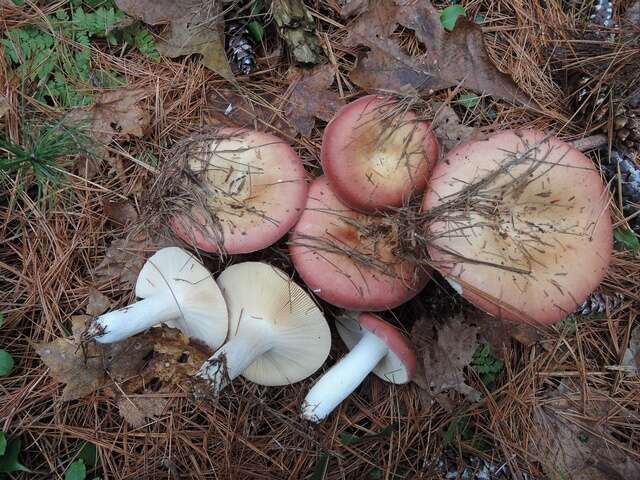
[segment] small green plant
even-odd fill
[[[18,459],[22,444],[20,439],[7,440],[4,433],[0,431],[0,473],[24,472],[31,473],[30,469],[20,463]]]
[[[469,109],[473,108],[479,104],[481,100],[481,96],[470,94],[462,94],[456,99],[455,103],[465,108]]]
[[[64,480],[85,480],[87,471],[86,467],[82,459],[78,459],[70,464],[65,473]]]
[[[14,359],[10,353],[3,349],[0,349],[0,377],[8,376],[13,370],[15,365]],[[6,449],[6,439],[3,432],[0,432],[0,456],[4,454],[4,450]],[[4,314],[0,312],[0,329],[4,323]]]
[[[31,172],[38,188],[38,196],[41,196],[49,184],[60,185],[65,170],[60,163],[64,156],[81,153],[88,153],[89,147],[88,138],[83,132],[81,127],[67,127],[60,122],[51,124],[47,123],[40,126],[35,126],[26,121],[22,130],[23,137],[21,142],[17,143],[0,133],[0,172],[9,175],[17,174],[20,179]]]
[[[473,355],[471,366],[479,375],[480,379],[488,390],[492,390],[495,389],[497,379],[504,366],[502,361],[493,356],[489,345],[485,344],[480,346]]]
[[[467,17],[467,13],[463,6],[456,4],[447,7],[441,12],[440,16],[440,20],[442,25],[445,30],[449,31],[453,31],[454,28],[459,17]]]
[[[461,417],[451,420],[442,430],[441,428],[440,433],[444,447],[453,446],[458,438],[462,441],[470,441],[473,437],[473,429],[469,417]]]
[[[6,58],[21,81],[35,84],[35,98],[42,102],[50,102],[65,107],[74,107],[89,104],[93,101],[92,93],[93,87],[113,87],[125,83],[124,79],[114,72],[102,73],[97,79],[91,69],[91,40],[104,39],[111,45],[123,44],[132,46],[155,61],[159,61],[160,57],[150,32],[139,22],[125,22],[126,15],[114,6],[112,1],[94,1],[74,1],[69,5],[64,5],[46,18],[46,22],[30,24],[6,32],[0,42],[4,47]]]
[[[640,252],[640,237],[632,230],[627,228],[619,227],[614,230],[614,239],[620,248],[631,251],[635,253]]]
[[[87,477],[87,467],[94,467],[97,462],[97,453],[95,444],[86,442],[80,451],[76,460],[71,463],[65,472],[64,480],[85,480]],[[95,477],[91,480],[100,480],[100,477]]]

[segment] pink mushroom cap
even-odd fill
[[[351,209],[343,204],[333,192],[326,177],[322,176],[311,182],[306,208],[293,230],[290,245],[290,253],[294,266],[307,285],[317,296],[334,305],[351,310],[362,310],[379,311],[393,308],[409,300],[421,290],[429,279],[429,275],[411,262],[398,258],[394,253],[396,239],[382,217],[370,216]],[[375,260],[380,268],[357,259],[350,253],[356,253],[364,258]]]
[[[263,249],[281,239],[298,220],[306,202],[308,187],[302,162],[291,146],[271,134],[256,131],[222,128],[215,139],[207,142],[188,162],[192,175],[207,187],[206,208],[220,223],[210,221],[210,216],[199,206],[174,216],[169,222],[178,238],[206,252],[247,253]]]
[[[530,323],[550,324],[560,320],[573,311],[599,284],[607,271],[612,251],[612,225],[608,207],[609,195],[598,171],[589,158],[563,141],[534,130],[503,131],[487,139],[461,145],[451,151],[435,168],[423,202],[423,211],[432,216],[426,233],[430,240],[429,253],[436,267],[464,297],[481,309],[499,318]]]
[[[321,153],[322,167],[335,193],[346,205],[363,212],[373,212],[403,205],[414,192],[421,192],[425,188],[433,166],[438,156],[438,143],[429,123],[418,121],[412,111],[403,111],[397,102],[387,97],[368,95],[348,104],[339,110],[324,131]]]

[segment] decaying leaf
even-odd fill
[[[77,399],[87,395],[113,380],[123,381],[140,373],[146,356],[153,351],[153,343],[149,342],[144,336],[138,336],[118,343],[105,345],[93,344],[85,344],[84,348],[75,339],[84,329],[89,316],[77,316],[72,318],[72,326],[74,333],[74,337],[57,339],[52,342],[36,344],[36,351],[44,363],[49,367],[51,376],[66,385],[63,391],[62,400],[67,401]]]
[[[85,109],[77,109],[69,113],[66,117],[66,122],[87,125],[94,138],[101,144],[109,144],[113,138],[126,138],[130,136],[142,137],[150,122],[150,115],[139,103],[148,96],[148,91],[144,89],[121,88],[104,94],[93,104]]]
[[[444,147],[445,153],[458,145],[471,140],[481,139],[481,135],[476,129],[463,124],[454,110],[448,105],[441,102],[434,102],[433,107],[435,110],[435,116],[432,122],[432,127],[440,143]]]
[[[369,0],[348,0],[340,10],[340,15],[342,18],[346,18],[358,15],[366,12],[370,5]]]
[[[272,0],[272,15],[278,27],[278,32],[287,44],[290,51],[296,61],[306,64],[316,64],[321,62],[323,58],[323,53],[315,33],[315,23],[309,11],[304,4],[302,0]]]
[[[231,82],[234,78],[225,51],[224,28],[224,20],[221,1],[197,0],[187,0],[179,2],[172,0],[116,0],[117,6],[126,13],[151,25],[169,24],[166,33],[156,46],[161,54],[171,58],[185,55],[196,54],[202,55],[202,63],[208,68]]]
[[[134,286],[136,282],[138,275],[148,256],[149,256],[161,246],[143,233],[139,234],[122,239],[114,240],[109,247],[102,262],[95,268],[94,273],[98,280],[107,280],[116,278],[123,282]]]
[[[111,303],[108,297],[107,297],[96,289],[90,286],[89,291],[88,301],[86,309],[86,314],[90,316],[95,316],[100,315],[110,309]]]
[[[412,338],[416,346],[418,357],[418,373],[413,381],[426,391],[427,396],[436,397],[440,394],[452,390],[458,391],[471,401],[479,401],[480,393],[466,383],[463,369],[469,365],[479,344],[478,339],[479,327],[466,320],[461,314],[450,318],[443,324],[436,324],[432,318],[422,318],[417,321],[412,329]]]
[[[117,403],[118,409],[121,416],[131,425],[136,428],[143,426],[147,421],[162,414],[168,403],[167,399],[163,398],[139,396],[131,396],[127,395],[120,398]]]
[[[134,222],[139,217],[131,202],[121,201],[116,202],[107,200],[103,204],[103,209],[105,216],[114,222],[120,225],[126,225]]]
[[[350,77],[355,83],[368,90],[388,90],[400,92],[410,87],[428,91],[461,85],[470,90],[530,106],[531,101],[514,83],[510,77],[498,71],[491,61],[485,47],[480,27],[465,18],[460,18],[452,32],[446,32],[441,25],[438,12],[428,0],[379,0],[367,12],[359,17],[347,27],[349,34],[345,41],[348,46],[364,46],[370,49],[359,61],[356,69],[351,72]],[[404,27],[406,34],[412,32],[425,49],[424,55],[411,56],[402,49],[396,30],[398,26]]]
[[[598,394],[590,395],[587,402],[580,393],[572,393],[565,395],[555,392],[542,402],[542,406],[536,409],[534,419],[536,426],[532,447],[538,449],[538,456],[550,478],[564,478],[574,480],[622,480],[640,478],[640,464],[612,435],[612,426],[630,422],[637,423],[637,414],[631,412],[603,395]]]
[[[224,125],[254,128],[260,126],[261,121],[267,124],[272,123],[273,111],[257,101],[269,101],[269,97],[257,97],[256,101],[252,101],[248,96],[240,94],[230,89],[221,89],[214,92],[209,98],[206,113],[210,123],[219,123]]]
[[[285,110],[285,114],[292,123],[296,131],[306,137],[310,135],[316,118],[329,122],[339,108],[345,104],[337,93],[328,90],[334,80],[335,70],[331,64],[326,64],[315,67],[311,70],[305,72],[299,71],[299,77],[293,89]]]
[[[160,382],[160,387],[165,388],[183,383],[197,371],[200,366],[212,353],[208,347],[194,340],[190,340],[178,330],[164,326],[152,329],[123,341],[111,344],[101,344],[84,341],[83,336],[89,316],[72,317],[72,337],[57,339],[51,342],[36,345],[36,350],[45,364],[49,367],[51,376],[58,381],[66,384],[62,396],[63,401],[74,400],[85,396],[115,381],[119,384],[115,391],[119,394],[132,394],[142,391],[152,382]],[[136,402],[137,407],[143,415],[155,415],[160,403],[148,405]],[[135,409],[130,409],[127,413],[135,416]]]
[[[506,349],[510,344],[512,339],[524,345],[530,346],[538,342],[542,339],[540,328],[533,325],[529,325],[522,323],[513,323],[504,321],[477,310],[477,321],[480,329],[479,334],[480,338],[488,343],[492,347],[492,351],[501,358],[505,358],[504,353]]]

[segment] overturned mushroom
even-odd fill
[[[289,145],[273,135],[256,131],[225,128],[220,130],[213,136],[186,142],[181,155],[189,157],[181,173],[182,185],[190,184],[191,188],[174,201],[179,207],[170,222],[175,233],[184,241],[202,250],[210,252],[245,253],[256,251],[275,243],[295,224],[303,209],[307,193],[304,167],[299,157]]]
[[[306,396],[302,409],[302,416],[310,421],[319,422],[326,418],[331,412],[359,386],[367,375],[372,372],[385,381],[397,384],[409,383],[415,373],[417,364],[415,351],[407,339],[394,327],[377,316],[368,313],[341,316],[336,322],[338,333],[351,351],[319,379]]]
[[[139,274],[135,288],[136,296],[143,299],[120,310],[109,312],[93,319],[85,335],[101,343],[110,343],[119,341],[162,323],[177,327],[187,335],[201,340],[214,349],[218,348],[226,338],[228,329],[227,307],[222,294],[211,274],[193,255],[177,247],[168,247],[160,250],[148,259]]]
[[[305,290],[290,280],[285,273],[270,265],[258,262],[246,262],[233,265],[222,272],[217,281],[227,301],[229,313],[229,340],[201,368],[196,376],[205,393],[217,398],[222,389],[235,378],[240,375],[257,384],[271,386],[291,384],[306,378],[320,367],[328,355],[331,343],[330,331],[323,314]]]
[[[428,279],[428,275],[411,262],[400,258],[396,253],[398,246],[398,235],[392,222],[384,218],[360,213],[344,205],[333,192],[326,177],[319,177],[312,182],[305,211],[293,230],[290,243],[290,255],[297,271],[311,290],[318,296],[331,304],[351,310],[363,310],[378,311],[393,308],[407,301],[420,291]]]
[[[455,148],[436,167],[424,198],[423,209],[428,222],[426,233],[429,243],[428,251],[436,266],[463,296],[480,308],[497,317],[509,320],[547,324],[555,322],[572,312],[599,284],[608,268],[612,246],[612,226],[608,208],[609,196],[598,171],[584,154],[558,139],[533,130],[516,130],[498,133],[486,140],[472,142]]]
[[[369,95],[350,103],[341,109],[327,126],[324,133],[321,154],[322,167],[335,193],[347,205],[362,212],[372,212],[402,205],[413,193],[424,189],[438,154],[437,140],[428,122],[418,121],[415,115],[400,103],[388,97]]]

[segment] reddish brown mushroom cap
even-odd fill
[[[437,140],[428,123],[416,121],[416,116],[410,111],[402,112],[398,103],[389,98],[370,95],[350,103],[341,109],[327,126],[324,133],[321,154],[322,167],[331,184],[332,188],[341,200],[350,207],[365,212],[372,212],[390,207],[401,206],[413,192],[424,190],[438,154]]]
[[[191,172],[208,190],[206,207],[193,207],[187,212],[174,216],[170,223],[175,233],[184,241],[202,250],[212,252],[220,251],[221,243],[225,252],[233,254],[257,251],[274,243],[286,234],[299,218],[305,204],[308,188],[302,163],[295,151],[287,144],[273,135],[255,131],[225,128],[188,161]],[[218,220],[219,226],[211,221],[205,208]]]
[[[433,219],[426,230],[431,243],[428,250],[437,267],[467,299],[490,314],[504,319],[547,324],[558,321],[573,311],[600,283],[608,267],[612,248],[612,227],[608,208],[609,196],[598,171],[587,157],[566,143],[535,130],[503,131],[486,140],[468,143],[453,150],[436,166],[422,207]]]
[[[372,372],[384,380],[398,384],[408,383],[415,375],[417,364],[417,358],[414,348],[407,338],[395,327],[378,316],[370,313],[361,313],[354,316],[349,315],[338,319],[336,323],[339,334],[349,349],[352,349],[362,336],[362,329],[369,331],[383,341],[389,349],[389,353],[377,364]]]
[[[310,186],[306,208],[292,234],[290,252],[295,268],[308,286],[315,294],[332,304],[352,310],[366,310],[377,311],[393,308],[407,301],[420,291],[428,279],[428,275],[410,262],[401,260],[393,253],[395,239],[382,218],[367,215],[348,208],[338,199],[329,186],[327,178],[323,176],[314,180]],[[348,254],[354,252],[365,257],[375,259],[385,271],[359,260]]]

